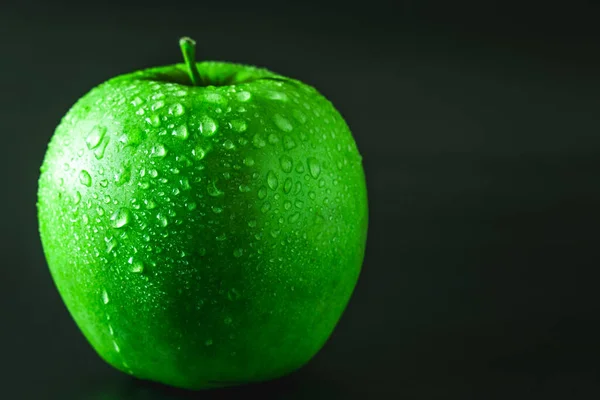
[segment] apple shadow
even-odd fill
[[[342,397],[348,398],[350,394],[348,388],[339,382],[335,382],[308,370],[300,370],[290,375],[266,382],[252,383],[236,386],[195,391],[175,388],[159,383],[131,378],[126,378],[122,380],[107,382],[104,386],[96,385],[87,389],[81,399],[86,400],[176,400],[185,399],[189,400],[200,399],[204,400],[221,399],[225,400],[230,399],[249,398],[274,399],[305,399],[310,396],[334,398]]]

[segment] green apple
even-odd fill
[[[270,379],[289,373],[309,361],[328,339],[348,302],[358,279],[364,254],[368,218],[365,180],[360,156],[347,124],[329,101],[310,86],[261,68],[222,62],[194,62],[194,41],[184,37],[180,42],[186,63],[148,69],[112,78],[84,95],[65,115],[49,143],[39,181],[38,214],[41,239],[51,275],[71,315],[96,352],[112,366],[133,376],[195,390]]]

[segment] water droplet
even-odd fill
[[[261,187],[258,192],[258,198],[261,199],[261,200],[266,198],[267,194],[267,188],[265,187]]]
[[[278,186],[278,179],[274,172],[273,171],[269,171],[267,174],[267,183],[270,189],[272,190],[276,190]]]
[[[150,156],[152,157],[161,158],[165,157],[167,153],[167,150],[164,145],[160,144],[157,144],[152,148]]]
[[[120,348],[117,343],[117,342],[113,340],[113,345],[116,352],[120,352]]]
[[[292,171],[293,166],[293,162],[290,156],[285,155],[280,158],[280,164],[281,168],[284,172],[289,173]]]
[[[187,204],[187,206],[188,210],[192,211],[196,209],[197,208],[197,204],[195,202],[191,202]]]
[[[131,170],[130,166],[126,165],[122,166],[121,166],[114,176],[115,183],[117,186],[121,186],[126,183],[130,181],[131,175]]]
[[[226,106],[228,102],[227,98],[218,93],[210,92],[208,92],[203,95],[204,100],[210,103],[217,104],[221,106]]]
[[[225,233],[223,233],[219,235],[214,238],[218,241],[224,241],[228,238],[227,237]]]
[[[100,143],[93,151],[95,158],[99,160],[103,158],[107,147],[109,142],[110,141],[108,137],[104,137],[106,138],[100,142]]]
[[[231,140],[227,140],[223,143],[223,147],[229,150],[235,149],[235,145]]]
[[[264,92],[264,97],[271,100],[282,101],[287,101],[288,99],[285,93],[274,91],[269,91],[265,93]]]
[[[255,134],[253,137],[253,145],[258,148],[263,148],[266,144],[265,140],[258,134]]]
[[[79,191],[76,191],[73,198],[73,203],[76,204],[76,205],[80,203],[81,199],[81,195]]]
[[[160,109],[165,105],[164,101],[160,100],[151,105],[151,109],[152,111],[156,111]]]
[[[176,103],[169,107],[169,111],[168,109],[169,114],[171,114],[177,116],[181,116],[185,111],[184,107],[180,103]]]
[[[192,150],[192,154],[194,158],[198,160],[202,160],[205,157],[206,153],[206,152],[202,147],[198,146]]]
[[[107,292],[104,288],[102,292],[102,300],[104,304],[108,304],[109,300],[109,297]]]
[[[243,193],[249,192],[251,190],[249,186],[247,185],[239,185],[239,191]]]
[[[243,254],[243,249],[239,248],[238,248],[234,250],[233,254],[235,258],[240,258]]]
[[[169,223],[167,219],[163,214],[160,213],[156,216],[159,222],[159,223],[162,227],[166,227],[168,224]]]
[[[291,201],[285,201],[284,206],[285,210],[289,210],[292,206],[292,205]]]
[[[143,262],[134,257],[129,257],[128,262],[131,266],[130,268],[131,272],[136,273],[143,273],[144,269],[144,265]]]
[[[255,162],[254,163],[254,159],[250,157],[245,157],[243,161],[246,166],[253,166]]]
[[[273,120],[276,126],[281,130],[285,132],[289,132],[293,130],[293,127],[289,120],[284,117],[280,114],[275,114],[273,118]]]
[[[309,170],[311,176],[316,179],[320,174],[321,170],[318,162],[315,157],[310,157],[307,159],[307,163]]]
[[[107,131],[107,128],[103,126],[95,126],[85,139],[87,147],[91,150],[95,148],[100,144],[104,137]]]
[[[248,101],[252,97],[250,93],[246,91],[242,91],[238,93],[237,93],[236,97],[238,101],[244,102]]]
[[[213,206],[212,207],[212,211],[217,214],[219,214],[224,210],[221,207]]]
[[[270,144],[274,145],[278,143],[279,143],[279,138],[276,134],[272,133],[270,133],[267,139]]]
[[[248,222],[248,226],[252,228],[253,228],[257,226],[257,222],[256,220],[252,220]]]
[[[232,129],[235,131],[239,133],[246,131],[247,127],[247,125],[245,121],[243,120],[233,120],[232,122],[231,120]]]
[[[284,183],[283,189],[286,194],[290,192],[292,188],[292,182],[291,178],[287,178]]]
[[[225,193],[223,191],[219,190],[220,189],[216,186],[217,180],[213,180],[212,182],[208,184],[207,189],[209,195],[213,197],[216,197],[221,196]]]
[[[302,124],[304,124],[305,123],[307,119],[305,115],[299,110],[295,109],[292,113],[292,114],[296,120],[297,120]]]
[[[131,103],[132,105],[136,107],[142,105],[144,101],[139,97],[135,97]]]
[[[131,216],[130,211],[126,208],[120,208],[112,215],[110,219],[112,227],[116,228],[120,228],[128,224],[131,218]]]
[[[224,322],[226,325],[230,325],[232,322],[232,318],[230,317],[226,317],[224,318]]]
[[[132,146],[130,147],[135,147],[142,143],[145,138],[146,134],[142,130],[134,129],[129,132],[125,133],[119,138],[119,142],[123,143],[123,147]]]
[[[205,341],[205,345],[207,346],[211,346],[213,343],[212,339],[209,339]]]
[[[90,187],[92,183],[92,179],[90,174],[85,170],[82,170],[79,175],[79,182],[83,185],[89,187]]]
[[[302,208],[304,203],[302,200],[296,200],[295,203],[296,208]]]
[[[289,136],[287,135],[285,136],[284,137],[284,147],[286,150],[290,150],[296,147],[297,146],[296,142]]]
[[[217,129],[217,124],[213,119],[208,116],[205,115],[200,118],[200,124],[199,129],[202,134],[206,136],[212,136],[216,133]]]
[[[106,251],[107,253],[111,253],[117,246],[118,244],[117,240],[111,237],[112,238],[107,239],[105,238],[107,245]]]
[[[237,289],[233,288],[232,288],[227,292],[227,296],[230,301],[235,301],[240,299],[241,298],[241,294],[240,293]]]
[[[180,139],[185,140],[189,137],[189,134],[188,129],[186,125],[180,125],[172,131],[172,135]]]
[[[271,204],[267,201],[265,202],[264,202],[261,208],[261,212],[264,213],[268,212],[270,210],[271,206]]]

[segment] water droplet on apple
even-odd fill
[[[218,93],[212,92],[206,92],[203,97],[205,101],[211,103],[219,105],[223,107],[227,105],[228,101],[225,97]]]
[[[292,114],[296,120],[303,124],[306,122],[307,118],[300,110],[296,109],[292,112]]]
[[[245,121],[243,120],[232,120],[231,123],[232,129],[237,132],[240,133],[246,131],[247,127],[247,125]]]
[[[119,138],[119,142],[123,143],[123,147],[131,146],[135,147],[142,143],[145,138],[146,133],[141,130],[137,129],[132,129],[132,130],[124,134]]]
[[[231,150],[235,149],[235,145],[231,140],[227,140],[223,143],[223,147],[227,149],[227,150]]]
[[[289,210],[292,206],[292,205],[291,201],[285,201],[284,206],[285,210]]]
[[[133,256],[128,259],[128,263],[132,266],[130,268],[131,272],[136,273],[143,273],[144,269],[144,265],[142,261]]]
[[[170,106],[168,111],[170,115],[171,114],[176,116],[180,116],[184,114],[185,112],[184,106],[179,103],[176,103],[171,106]]]
[[[266,144],[265,140],[258,134],[255,134],[253,137],[253,145],[258,148],[263,148]]]
[[[237,100],[243,102],[249,101],[248,100],[252,97],[250,93],[246,91],[242,91],[236,94],[236,96]]]
[[[291,178],[286,178],[285,182],[284,183],[283,189],[286,194],[290,192],[292,188],[293,183],[292,182]]]
[[[211,346],[213,343],[212,339],[209,339],[205,341],[205,345],[207,346]]]
[[[167,226],[169,222],[168,221],[166,217],[161,213],[158,213],[156,217],[158,219],[160,226],[165,227]]]
[[[172,131],[172,135],[179,139],[186,140],[189,136],[189,134],[188,129],[186,125],[180,125]]]
[[[284,137],[284,147],[286,150],[290,150],[296,147],[297,146],[296,142],[289,136],[287,135],[285,136]]]
[[[261,212],[264,213],[268,212],[270,210],[271,206],[270,202],[266,201],[265,201],[262,206],[261,208]]]
[[[281,130],[285,132],[289,132],[293,130],[293,127],[289,120],[284,117],[280,114],[276,114],[273,116],[273,120],[276,126]]]
[[[108,304],[109,302],[109,297],[107,292],[106,289],[103,289],[102,294],[102,298],[103,304]]]
[[[267,196],[267,188],[263,186],[263,187],[260,188],[258,192],[258,198],[262,200],[266,198]]]
[[[277,189],[278,185],[278,179],[276,175],[273,171],[269,171],[267,174],[267,183],[270,189],[275,190]]]
[[[128,224],[130,220],[131,216],[130,211],[126,208],[121,208],[114,212],[110,219],[111,223],[111,226],[115,228],[121,228]]]
[[[205,115],[200,118],[200,122],[199,129],[202,134],[206,136],[212,136],[216,133],[217,129],[218,129],[217,124],[211,117]]]
[[[280,164],[282,171],[286,173],[290,173],[292,170],[293,166],[293,162],[290,156],[285,155],[281,157],[280,158]]]
[[[124,165],[119,168],[115,174],[114,177],[115,182],[117,186],[121,186],[130,180],[131,176],[131,169],[128,165]]]
[[[307,159],[307,163],[309,170],[311,176],[316,179],[320,175],[321,169],[319,164],[315,157],[310,157]]]
[[[167,150],[164,145],[160,144],[157,144],[152,148],[150,156],[153,157],[158,158],[162,158],[166,156],[167,152]]]
[[[240,258],[243,254],[243,249],[239,248],[238,248],[234,250],[233,254],[235,258]]]
[[[80,203],[81,199],[81,195],[79,191],[76,191],[73,198],[73,203],[76,205]]]
[[[107,131],[107,128],[103,126],[95,126],[85,139],[87,147],[91,150],[97,147],[103,139]]]
[[[216,184],[218,180],[214,180],[210,182],[207,187],[208,194],[213,197],[216,197],[224,195],[224,192],[219,189]]]
[[[135,97],[131,103],[134,107],[137,107],[141,105],[144,101],[139,97]]]
[[[268,99],[272,100],[281,101],[287,101],[288,99],[287,95],[284,93],[276,91],[267,91],[269,92],[265,92],[263,96]]]
[[[151,109],[152,111],[156,111],[160,109],[165,105],[164,101],[160,100],[152,104]]]
[[[79,182],[83,185],[89,187],[90,187],[92,183],[92,179],[90,174],[86,170],[82,170],[79,175]]]
[[[254,164],[254,159],[250,157],[246,157],[245,159],[244,157],[243,163],[247,166],[253,166]]]
[[[198,146],[192,150],[192,153],[193,157],[197,160],[201,160],[205,157],[206,153],[206,152],[202,147]]]

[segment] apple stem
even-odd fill
[[[196,86],[202,84],[203,82],[202,78],[198,70],[195,60],[195,52],[196,42],[192,39],[188,37],[182,37],[179,42],[182,53],[186,64],[188,68],[188,73],[193,85]]]

